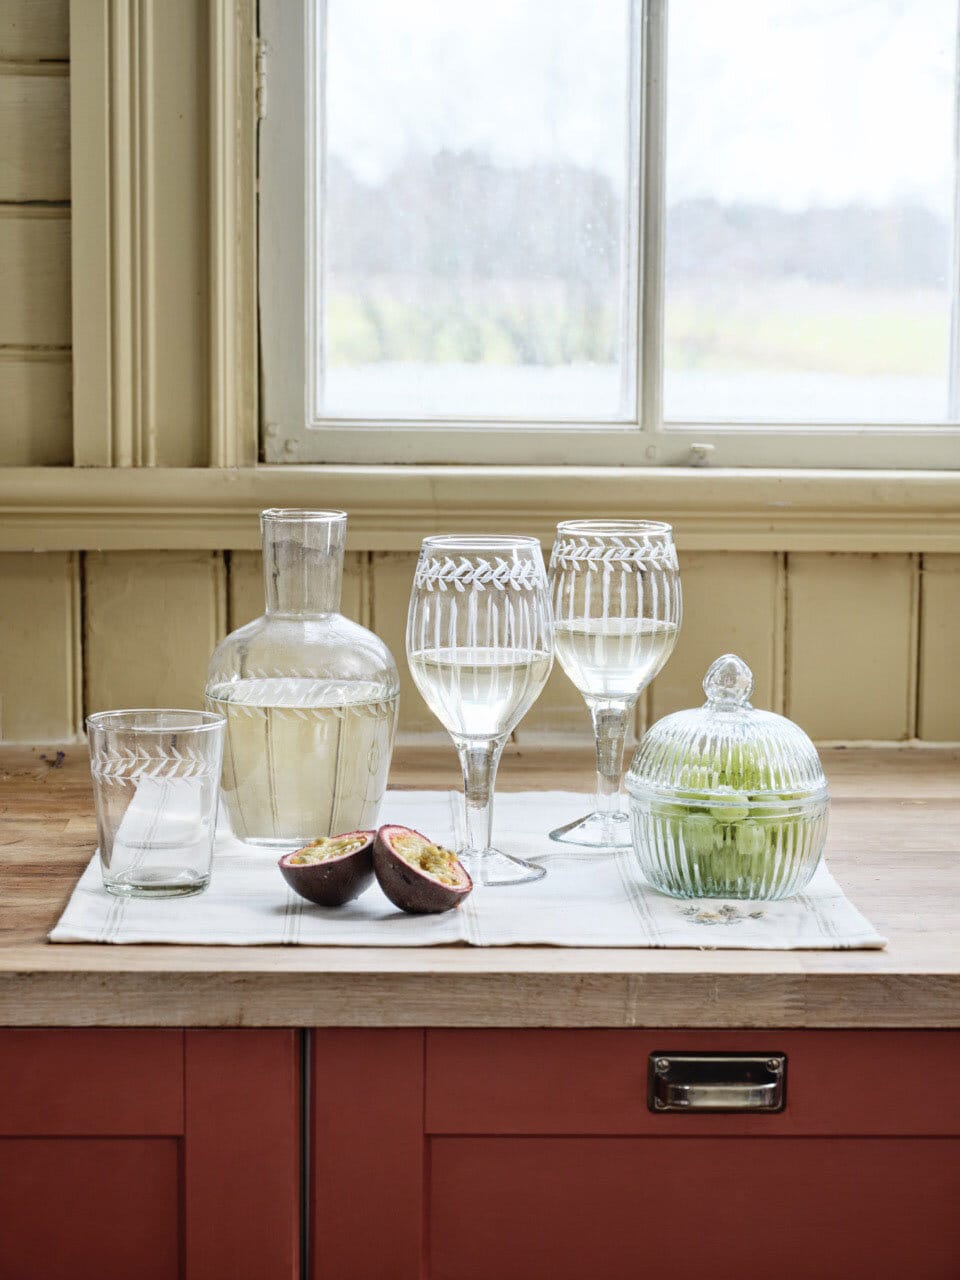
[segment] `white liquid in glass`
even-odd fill
[[[206,706],[227,716],[222,793],[235,835],[253,843],[303,843],[321,836],[375,827],[386,784],[399,696],[370,681],[336,681],[296,678],[251,678],[207,688]]]
[[[551,655],[546,651],[467,646],[419,650],[408,654],[410,670],[419,689],[431,710],[449,732],[455,736],[489,738],[507,733],[516,725],[539,695],[551,667]]]
[[[614,618],[557,620],[555,624],[555,641],[557,660],[574,685],[583,695],[617,699],[634,698],[663,667],[675,646],[678,628],[675,623],[646,618]]]

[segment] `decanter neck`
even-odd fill
[[[339,612],[347,514],[341,511],[315,511],[284,509],[272,509],[261,513],[261,529],[266,606],[266,614],[303,615],[326,614]]]

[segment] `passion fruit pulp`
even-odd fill
[[[356,831],[338,835],[320,837],[304,847],[282,857],[277,864],[292,889],[305,899],[319,905],[330,907],[340,906],[356,898],[369,887],[374,878],[373,859],[374,831]]]
[[[390,901],[401,910],[415,914],[441,913],[459,906],[474,888],[470,877],[454,853],[432,842],[424,835],[410,828],[395,825],[381,827],[376,834],[373,853],[374,870],[381,888]]]

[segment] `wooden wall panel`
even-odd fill
[[[401,690],[399,724],[399,732],[444,732],[421,697],[410,675],[406,660],[405,632],[410,592],[417,559],[417,552],[375,552],[372,558],[372,601],[370,626],[390,648],[399,669]]]
[[[68,201],[70,190],[69,157],[69,82],[63,64],[24,64],[22,70],[0,73],[0,165],[0,201]]]
[[[167,83],[149,123],[149,135],[142,158],[145,169],[145,195],[151,218],[143,282],[148,291],[149,306],[142,315],[145,431],[155,437],[155,462],[164,466],[205,466],[209,456],[208,423],[209,323],[206,282],[208,264],[207,193],[208,144],[206,135],[209,89],[206,43],[209,20],[208,6],[191,0],[166,0],[142,7],[148,29],[144,33],[152,63],[161,65]]]
[[[788,635],[786,683],[786,712],[816,740],[898,740],[914,736],[918,575],[917,557],[904,554],[790,554],[787,564],[787,601]]]
[[[699,705],[704,701],[702,682],[708,666],[723,653],[734,652],[743,658],[753,670],[755,685],[752,701],[758,707],[778,709],[783,653],[782,562],[778,554],[721,552],[686,552],[680,557],[683,598],[683,617],[680,635],[672,657],[650,688],[652,720],[676,710]]]
[[[0,672],[0,739],[16,742],[59,741],[74,737],[80,721],[80,598],[78,557],[76,553],[11,553],[0,555]]]
[[[261,552],[238,551],[230,553],[228,576],[228,625],[230,630],[242,626],[264,613],[264,593]],[[345,557],[341,602],[341,612],[354,621],[364,624],[363,607],[367,553],[348,553]]]
[[[0,350],[0,466],[68,465],[72,462],[71,363],[69,351]]]
[[[60,208],[24,208],[0,205],[0,345],[26,345],[69,346],[71,339],[70,236],[69,210]]]
[[[87,711],[138,706],[201,707],[209,654],[226,630],[226,579],[223,555],[209,552],[88,553],[85,563],[85,644],[84,659]]]
[[[0,0],[0,59],[9,60],[64,61],[69,58],[69,0]]]
[[[934,741],[960,741],[960,679],[958,657],[960,653],[960,555],[928,554],[923,557],[921,579],[921,597],[919,678],[918,737]]]

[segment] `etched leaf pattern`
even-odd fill
[[[130,748],[116,746],[108,750],[98,750],[91,760],[91,775],[98,780],[137,780],[143,778],[213,778],[217,771],[206,757],[179,750],[174,747],[166,747],[162,755],[155,754],[142,747]]]
[[[586,537],[563,540],[554,544],[550,569],[574,570],[583,569],[594,572],[615,566],[627,574],[636,569],[651,568],[677,570],[678,564],[675,547],[672,540],[653,539],[642,535],[621,535],[605,538],[602,544]]]
[[[417,567],[414,588],[445,591],[452,589],[462,593],[468,589],[482,591],[490,587],[503,592],[508,589],[532,590],[542,585],[542,576],[534,560],[526,559],[511,562],[497,556],[490,560],[446,557],[428,557],[420,560]]]

